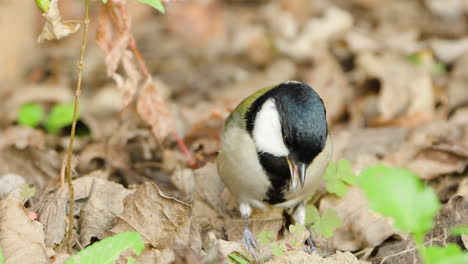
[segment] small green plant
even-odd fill
[[[232,252],[233,253],[228,254],[228,261],[229,259],[230,263],[241,264],[247,264],[251,261],[249,257],[244,253],[236,251]]]
[[[49,133],[57,133],[63,128],[68,126],[72,124],[73,120],[74,105],[69,103],[61,103],[53,106],[50,112],[45,121],[44,126]],[[79,115],[78,117],[77,119],[79,119]]]
[[[151,6],[156,9],[162,13],[165,13],[165,9],[162,3],[161,4],[161,0],[136,0],[142,3],[147,4]],[[102,3],[106,3],[109,1],[107,0],[101,0],[104,2]]]
[[[58,133],[62,129],[72,124],[73,118],[74,105],[69,103],[63,103],[55,104],[45,118],[44,122],[44,111],[43,107],[39,104],[35,103],[27,103],[20,107],[18,116],[17,120],[20,125],[30,126],[34,128],[38,127],[42,122],[45,129],[50,133]],[[79,112],[78,114],[78,120],[79,118]]]
[[[272,251],[272,255],[278,256],[283,255],[287,249],[286,245],[284,243],[280,243],[276,241],[271,241],[274,237],[274,235],[271,231],[267,231],[263,230],[258,236],[258,240],[260,243],[268,245]]]
[[[143,242],[140,234],[136,232],[123,232],[110,237],[108,237],[84,249],[64,262],[64,264],[109,264],[114,263],[123,251],[128,248],[132,248],[138,256],[144,248],[144,242]],[[129,258],[127,263],[133,263],[136,259]]]
[[[426,52],[418,52],[406,56],[406,59],[411,63],[417,66],[420,66],[424,64],[424,62],[431,58],[432,61],[432,55],[431,55]],[[434,61],[432,67],[432,73],[437,74],[443,74],[447,73],[447,69],[446,65],[440,62],[438,62]]]
[[[339,163],[330,162],[323,177],[326,182],[326,188],[328,192],[333,193],[341,197],[345,195],[348,191],[348,186],[357,183],[357,176],[353,173],[350,162],[342,159],[337,162]]]
[[[50,0],[36,0],[36,4],[39,9],[44,13],[48,11],[50,3]]]
[[[468,234],[468,226],[457,226],[459,227],[455,227],[450,230],[450,234],[455,235],[457,235]]]
[[[4,263],[4,259],[1,247],[0,250],[0,264],[3,264]]]
[[[34,186],[31,187],[29,184],[25,184],[21,186],[21,190],[20,195],[23,199],[27,200],[35,195],[36,190]]]
[[[424,247],[424,235],[433,227],[433,218],[441,205],[434,191],[430,188],[424,185],[422,181],[413,173],[407,170],[378,165],[364,170],[359,178],[359,184],[368,198],[371,209],[385,216],[391,217],[394,221],[395,227],[400,230],[411,233],[414,238],[418,249],[426,264],[463,264],[468,263],[468,253],[463,253],[457,245],[453,244],[449,244],[445,247]]]
[[[311,205],[306,205],[306,225],[311,225],[312,230],[316,231],[323,235],[324,237],[328,238],[332,236],[334,232],[338,227],[342,225],[342,219],[338,216],[337,212],[332,209],[326,209],[321,216],[318,210],[315,206]]]
[[[29,127],[35,128],[41,123],[44,117],[44,111],[41,105],[40,105],[36,103],[29,103],[25,104],[20,107],[17,120],[20,125],[31,126]]]

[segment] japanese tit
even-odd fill
[[[245,227],[242,238],[243,242],[249,251],[255,255],[256,242],[253,234],[249,229],[248,219],[251,213],[252,207],[266,209],[270,206],[287,208],[288,213],[296,223],[304,225],[305,219],[305,204],[307,200],[321,183],[321,178],[331,158],[332,147],[329,136],[326,118],[326,112],[322,99],[311,87],[304,83],[293,81],[288,81],[275,86],[262,89],[251,95],[242,101],[227,118],[221,140],[221,146],[217,159],[217,167],[221,180],[227,188],[238,200],[241,214],[244,219]]]

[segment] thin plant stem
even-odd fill
[[[89,21],[89,0],[84,0],[85,4],[85,14],[83,35],[80,53],[80,58],[78,62],[78,77],[75,96],[74,108],[72,126],[70,136],[69,146],[67,156],[66,177],[69,190],[69,212],[68,219],[67,244],[67,250],[70,255],[72,252],[73,231],[74,209],[74,190],[72,182],[71,169],[71,163],[73,150],[73,146],[76,126],[78,114],[79,106],[79,96],[81,92],[82,75],[84,64],[84,55],[86,47],[86,43],[88,31]]]

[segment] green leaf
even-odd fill
[[[280,256],[285,254],[284,253],[287,249],[285,244],[277,242],[272,242],[270,245],[270,246],[272,250],[272,254],[276,256]]]
[[[421,65],[422,63],[422,59],[420,54],[416,53],[412,54],[411,54],[407,56],[406,55],[406,59],[410,62],[416,65]]]
[[[20,195],[23,199],[27,200],[35,195],[36,190],[34,186],[32,187],[31,187],[27,184],[25,184],[21,186],[21,190]]]
[[[76,254],[64,262],[64,264],[109,264],[114,263],[123,251],[128,248],[132,248],[138,256],[144,248],[144,244],[141,237],[139,233],[135,232],[123,232],[115,235],[111,237],[108,237],[87,247]]]
[[[48,132],[53,133],[57,133],[63,128],[72,124],[73,118],[74,108],[74,104],[66,103],[63,103],[54,105],[45,122],[45,127]],[[79,112],[78,114],[78,120],[79,118]]]
[[[295,224],[297,225],[290,225],[289,227],[289,231],[294,234],[301,234],[305,229],[305,227],[304,226],[300,224]]]
[[[447,73],[447,68],[445,64],[438,62],[435,64],[434,64],[433,68],[433,72],[436,74],[443,74]]]
[[[156,9],[162,13],[165,13],[165,9],[163,5],[160,0],[136,0],[142,3],[147,4],[151,6]]]
[[[2,253],[2,249],[0,247],[0,264],[3,264],[4,262],[4,258]]]
[[[105,5],[108,1],[109,0],[102,0]]]
[[[44,111],[41,105],[40,105],[36,103],[28,103],[23,105],[22,105],[19,110],[18,118],[17,122],[21,125],[29,126],[34,128],[38,126],[41,122],[44,116]]]
[[[311,204],[307,205],[306,206],[306,214],[305,225],[307,226],[313,223],[315,223],[319,221],[320,219],[320,215],[318,209],[313,205],[309,205]]]
[[[343,196],[347,193],[348,189],[347,184],[355,184],[357,181],[357,176],[353,173],[350,162],[346,160],[340,160],[337,164],[330,162],[328,166],[324,175],[324,179],[326,180],[326,187],[328,192],[333,193],[339,196]]]
[[[347,160],[342,159],[338,161],[338,167],[337,172],[340,177],[341,180],[348,184],[352,185],[357,183],[357,177],[352,170],[352,168],[351,163]]]
[[[39,9],[40,9],[42,13],[46,13],[47,12],[49,8],[50,0],[36,0],[36,4]]]
[[[228,259],[229,259],[231,263],[242,264],[248,264],[250,260],[249,258],[240,252],[235,251],[229,254],[228,255]]]
[[[324,237],[328,238],[332,236],[335,229],[341,226],[342,222],[341,218],[338,216],[337,212],[332,209],[327,209],[323,214],[319,221],[318,221],[312,225],[312,229],[317,231],[323,235]]]
[[[258,241],[263,244],[265,244],[270,243],[274,236],[273,232],[269,231],[262,230],[258,236]]]
[[[385,216],[393,217],[395,223],[395,227],[401,230],[413,233],[417,242],[421,242],[424,235],[433,225],[432,221],[440,206],[440,203],[435,193],[431,188],[424,186],[423,182],[413,173],[407,170],[388,167],[381,165],[365,169],[359,178],[359,184],[364,191],[369,201],[371,209]]]
[[[426,264],[464,264],[468,263],[468,253],[463,251],[455,244],[449,244],[445,247],[438,247],[436,246],[425,248],[421,252]]]
[[[135,263],[136,259],[131,257],[129,257],[127,261],[127,264],[131,264]]]
[[[468,226],[457,226],[459,227],[455,227],[450,230],[450,234],[454,235],[458,235],[467,234],[468,236]]]

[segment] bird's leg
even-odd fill
[[[250,253],[257,259],[257,257],[256,250],[257,246],[254,235],[253,234],[250,230],[249,227],[249,222],[248,220],[252,210],[249,204],[247,203],[240,203],[240,211],[242,216],[244,220],[244,229],[242,237],[242,241]]]
[[[293,215],[294,222],[297,224],[305,225],[306,212],[305,209],[305,202],[302,202],[293,209],[294,210]],[[318,254],[312,239],[312,232],[310,228],[311,227],[310,225],[306,226],[306,227],[309,232],[309,235],[306,241],[307,241],[308,247],[306,247],[305,251],[310,254],[314,253]]]

